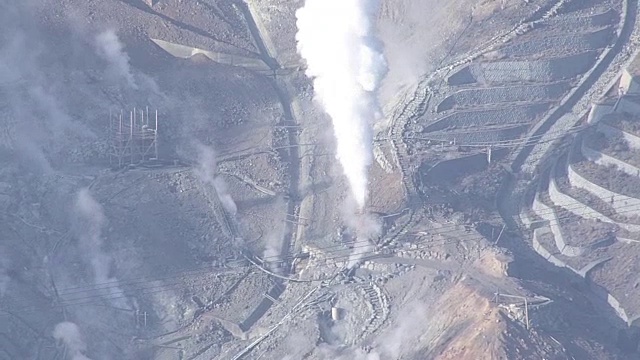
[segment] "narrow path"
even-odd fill
[[[278,76],[278,71],[281,67],[277,59],[276,51],[258,14],[249,2],[238,1],[237,4],[243,15],[256,46],[259,50],[259,58],[272,70],[272,75],[269,79],[282,107],[284,117],[280,124],[287,132],[287,146],[276,149],[280,158],[286,162],[289,178],[286,210],[288,219],[297,219],[302,199],[299,193],[301,160],[300,160],[298,132],[299,123],[296,118],[295,113],[292,107],[293,99],[289,91],[292,87],[286,74]],[[239,326],[245,333],[265,315],[274,304],[270,298],[277,299],[286,288],[287,282],[278,279],[268,292],[269,297],[265,297],[249,316]],[[296,241],[299,223],[286,222],[284,237],[282,241],[281,258],[291,262],[297,250]],[[290,264],[286,265],[288,270]],[[255,187],[259,190],[265,190]]]
[[[238,1],[237,4],[244,16],[248,27],[257,48],[258,48],[260,56],[264,62],[268,66],[273,70],[279,69],[281,67],[278,61],[275,57],[277,55],[275,48],[269,38],[266,29],[263,25],[257,14],[254,13],[250,4],[245,1]]]
[[[302,198],[299,193],[301,164],[300,160],[298,132],[296,128],[300,125],[292,108],[293,98],[289,91],[291,87],[287,76],[276,76],[276,70],[281,68],[277,58],[278,56],[268,33],[260,18],[260,16],[250,2],[240,1],[239,6],[244,16],[255,43],[260,51],[260,57],[272,70],[274,74],[270,81],[280,101],[284,115],[283,123],[278,125],[283,125],[287,132],[288,147],[277,150],[281,158],[288,159],[288,167],[289,181],[287,207],[287,216],[292,219],[298,218]],[[295,242],[298,224],[287,223],[287,229],[281,252],[283,258],[292,258],[297,247]]]

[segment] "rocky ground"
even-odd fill
[[[376,160],[370,173],[371,211],[382,225],[382,233],[369,244],[354,242],[343,216],[347,189],[334,154],[330,121],[313,100],[313,91],[295,47],[295,12],[303,2],[198,0],[35,1],[18,4],[0,0],[0,217],[0,359],[444,359],[521,358],[596,359],[633,358],[638,343],[633,332],[572,272],[555,269],[530,250],[515,229],[506,227],[497,214],[495,197],[502,192],[512,151],[494,151],[491,163],[476,142],[509,141],[507,150],[519,144],[515,139],[531,131],[579,85],[617,35],[627,1],[476,1],[382,1],[376,26],[390,67],[379,97],[386,119],[376,125]],[[110,115],[135,108],[159,112],[159,160],[113,170]],[[352,272],[343,271],[352,252],[361,251],[365,257]],[[437,137],[437,147],[416,137]]]

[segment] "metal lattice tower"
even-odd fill
[[[109,117],[110,125],[110,139],[109,160],[112,167],[120,168],[126,166],[140,164],[152,160],[158,160],[158,113],[155,109],[155,116],[152,121],[150,119],[148,106],[145,110],[134,108],[130,113],[129,119],[126,119],[122,110],[117,114],[110,113]]]

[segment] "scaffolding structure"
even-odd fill
[[[148,161],[158,161],[158,113],[155,109],[155,117],[150,119],[149,108],[145,109],[138,109],[134,108],[129,114],[129,120],[125,118],[124,111],[121,110],[119,114],[114,114],[111,111],[109,116],[110,126],[110,145],[109,160],[112,167],[121,168],[125,166],[138,165]]]

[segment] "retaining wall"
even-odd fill
[[[531,228],[534,222],[535,222],[529,215],[526,209],[522,209],[522,210],[519,214],[520,219],[527,229]]]
[[[609,114],[613,112],[614,108],[614,104],[592,104],[591,108],[588,115],[587,122],[589,124],[595,124],[599,122],[604,116]]]
[[[560,191],[554,178],[552,176],[549,186],[549,196],[555,205],[563,207],[566,210],[576,215],[586,219],[593,219],[605,222],[613,223],[614,221],[601,213],[574,198]]]
[[[546,25],[552,27],[556,33],[565,32],[570,32],[575,33],[577,29],[588,28],[594,28],[611,25],[613,23],[618,21],[618,13],[613,9],[609,8],[601,13],[593,14],[583,14],[575,15],[569,14],[566,16],[562,16],[550,19]]]
[[[548,36],[542,36],[508,46],[499,51],[509,57],[524,57],[542,54],[551,54],[556,53],[560,49],[571,52],[572,54],[600,49],[605,47],[613,41],[615,37],[615,30],[611,27],[607,27],[588,33],[563,33],[556,30],[552,30],[546,34]]]
[[[609,138],[617,138],[621,137],[626,140],[629,146],[635,149],[640,149],[640,137],[627,132],[625,132],[615,127],[602,123],[598,123],[597,130],[602,133]]]
[[[550,253],[540,242],[539,237],[545,232],[550,230],[542,228],[538,228],[533,231],[533,236],[532,240],[533,244],[533,249],[541,256],[546,260],[550,262],[554,265],[560,267],[565,267],[574,270],[564,262]]]
[[[611,204],[611,205],[618,214],[633,215],[640,214],[640,199],[634,198],[613,192],[589,181],[574,170],[573,165],[568,165],[568,178],[571,186],[584,189],[599,197],[601,200]]]
[[[546,231],[549,229],[539,228],[534,230],[532,240],[534,250],[545,259],[554,265],[561,268],[566,268],[584,278],[590,270],[602,262],[603,261],[594,262],[586,266],[581,270],[577,270],[567,264],[563,261],[552,254],[540,243],[539,238]],[[602,286],[594,284],[596,287],[595,292],[600,294],[614,310],[619,317],[628,324],[630,324],[629,318],[624,308],[621,306],[619,301]]]
[[[640,232],[640,225],[618,222],[610,218],[584,203],[562,192],[557,185],[557,182],[552,178],[549,185],[549,197],[555,204],[576,215],[588,219],[592,219],[614,224],[630,232]],[[640,242],[640,241],[616,237],[623,242]]]
[[[206,50],[174,43],[158,39],[151,38],[152,41],[161,48],[174,57],[188,59],[195,55],[200,54],[205,56],[211,60],[217,63],[246,68],[258,72],[270,72],[271,70],[268,65],[261,60],[256,58],[251,58],[229,54]]]
[[[623,21],[616,31],[617,37],[615,43],[610,47],[605,49],[598,58],[595,65],[588,71],[584,75],[577,86],[572,89],[560,102],[564,105],[571,104],[572,108],[586,92],[587,94],[589,89],[592,85],[597,84],[598,78],[602,79],[601,75],[606,75],[606,69],[615,59],[622,49],[626,41],[625,37],[628,33],[630,38],[635,31],[635,7],[632,7],[633,11],[630,9],[629,0],[623,0]],[[576,124],[583,114],[581,110],[574,114],[573,111],[566,113],[567,109],[563,106],[559,106],[549,114],[529,131],[527,135],[527,142],[521,147],[513,151],[514,156],[512,162],[511,169],[518,170],[522,167],[529,156],[538,151],[543,155],[551,148],[552,142],[547,142],[545,132],[553,127],[557,123],[563,124],[566,122],[572,125]],[[540,139],[530,143],[528,140],[533,136],[542,135]],[[609,83],[609,88],[613,87],[618,82],[617,78]],[[534,149],[542,143],[540,150]],[[631,58],[632,59],[637,55],[637,51]]]
[[[581,145],[581,152],[584,157],[589,160],[599,165],[607,167],[611,165],[615,166],[622,171],[632,176],[640,177],[640,169],[635,166],[618,159],[594,149],[590,148],[583,143]]]
[[[640,83],[639,85],[637,81],[634,81],[634,78],[632,74],[626,69],[624,69],[621,76],[620,83],[620,87],[622,87],[625,91],[625,93],[640,93]]]
[[[590,70],[593,64],[598,58],[598,53],[595,51],[589,51],[584,53],[542,60],[524,61],[515,60],[477,63],[469,65],[470,72],[476,81],[482,83],[538,82],[549,82],[558,81],[564,79],[571,79]]]
[[[614,296],[607,292],[607,301],[609,304],[616,312],[620,318],[629,324],[629,318],[625,310],[620,304],[619,302]]]
[[[491,125],[500,126],[523,124],[527,124],[534,121],[543,113],[551,107],[551,103],[541,103],[521,105],[516,107],[505,104],[500,108],[484,110],[471,110],[456,112],[450,115],[444,117],[425,127],[423,132],[432,132],[446,130],[453,128],[461,128],[476,127],[480,128]]]
[[[541,202],[536,195],[534,199],[532,209],[538,216],[548,221],[549,223],[549,227],[554,237],[556,245],[561,254],[570,257],[576,257],[581,255],[585,252],[586,248],[572,246],[567,244],[562,233],[558,218],[554,209]]]
[[[489,104],[521,103],[526,105],[535,102],[553,101],[563,96],[570,88],[569,82],[558,82],[549,84],[539,85],[535,84],[531,85],[522,85],[504,86],[476,89],[466,89],[460,90],[445,98],[437,107],[437,113],[459,107],[486,106]]]
[[[435,141],[455,141],[459,144],[489,144],[497,142],[501,142],[506,144],[507,147],[511,145],[506,141],[512,141],[521,138],[522,133],[526,132],[529,126],[530,125],[523,125],[506,128],[498,128],[498,127],[491,129],[491,127],[478,127],[474,130],[470,130],[458,132],[452,131],[441,131],[430,133],[426,133],[422,138]]]
[[[627,313],[618,300],[602,285],[591,281],[589,284],[592,291],[599,297],[605,300],[613,309],[618,317],[620,317],[625,323],[630,324],[629,317]]]

